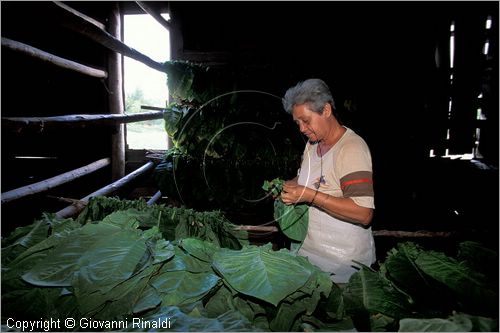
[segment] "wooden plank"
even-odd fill
[[[21,198],[31,195],[49,190],[60,185],[71,181],[98,170],[110,164],[110,158],[104,158],[87,165],[79,168],[53,177],[39,182],[21,187],[1,194],[1,202],[2,204]]]
[[[88,202],[91,197],[102,196],[106,196],[111,194],[115,192],[119,189],[131,183],[141,176],[153,170],[155,164],[149,160],[146,164],[122,178],[80,199],[80,203],[76,203],[69,206],[57,212],[56,211],[56,216],[62,218],[66,218],[71,217],[77,214],[83,210],[85,206]]]
[[[2,117],[2,130],[9,132],[21,133],[27,131],[41,132],[47,130],[57,129],[63,127],[82,127],[98,125],[113,125],[125,123],[130,123],[163,118],[163,111],[149,111],[151,112],[146,112],[131,114],[81,114],[46,117]]]
[[[166,20],[150,6],[145,2],[143,1],[136,1],[136,2],[141,9],[145,12],[151,16],[159,23],[169,31],[171,27],[170,23]]]
[[[61,13],[71,15],[70,19],[61,23],[67,28],[76,32],[113,51],[141,62],[150,67],[159,71],[167,73],[163,64],[152,59],[138,51],[128,46],[118,39],[109,33],[101,29],[80,16],[72,12],[68,12],[61,9]]]
[[[105,78],[108,76],[107,72],[102,70],[83,65],[73,61],[62,58],[39,49],[23,43],[6,38],[2,37],[1,40],[1,45],[6,47],[12,50],[23,53],[38,59],[48,62],[57,66],[90,76],[100,78]]]
[[[123,87],[122,68],[123,58],[120,53],[110,52],[108,58],[108,70],[109,74],[108,81],[109,92],[108,96],[109,114],[123,114],[125,108]],[[112,179],[113,181],[123,177],[125,173],[125,130],[123,124],[116,124],[114,132],[111,137],[111,147]],[[119,40],[121,33],[121,24],[120,11],[118,3],[114,3],[109,20],[109,33]]]

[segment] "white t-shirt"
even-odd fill
[[[334,146],[321,158],[317,153],[317,144],[306,143],[298,179],[298,184],[316,189],[319,184],[318,191],[337,197],[349,197],[357,204],[364,207],[374,208],[374,202],[371,155],[368,147],[363,139],[350,129],[346,127],[346,132]],[[315,207],[311,206],[309,210],[309,222],[308,233],[298,254],[309,258],[311,262],[325,271],[334,273],[332,280],[338,283],[346,283],[351,275],[357,271],[352,265],[357,265],[351,261],[355,260],[369,266],[375,261],[375,246],[371,229],[340,220]]]

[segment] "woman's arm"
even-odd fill
[[[295,179],[285,182],[281,196],[282,199],[285,204],[291,204],[303,202],[309,203],[324,211],[329,214],[342,220],[367,226],[370,224],[373,216],[373,209],[357,205],[352,199],[336,197],[330,195],[304,186],[298,185],[296,179]]]

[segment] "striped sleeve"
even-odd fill
[[[372,197],[374,196],[372,175],[372,171],[356,171],[346,175],[340,179],[340,184],[342,192],[344,197]]]

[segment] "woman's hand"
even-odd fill
[[[295,179],[284,182],[283,189],[281,193],[281,198],[284,203],[288,205],[308,201],[306,198],[309,189],[304,186],[298,184],[296,179]]]

